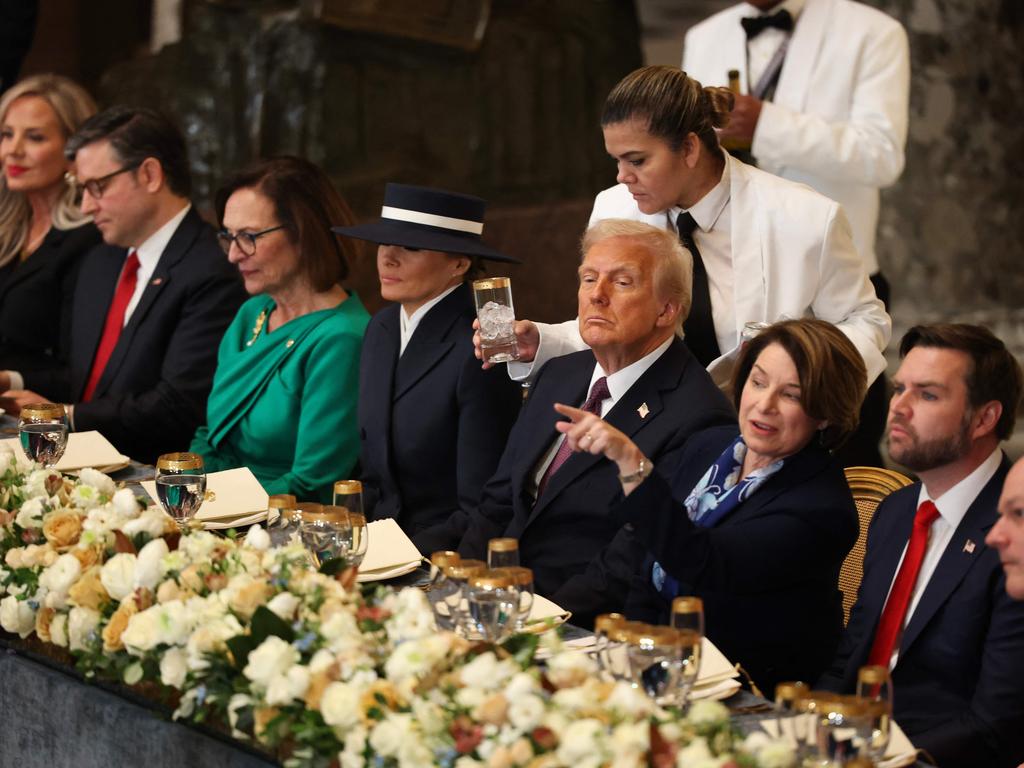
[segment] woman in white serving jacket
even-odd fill
[[[849,224],[838,204],[803,185],[787,181],[740,162],[721,149],[714,129],[727,123],[733,95],[725,88],[705,88],[676,67],[648,66],[627,75],[608,96],[601,121],[607,150],[616,162],[618,185],[598,194],[589,223],[612,217],[639,220],[664,228],[676,229],[676,217],[689,212],[698,225],[692,236],[706,269],[712,321],[719,354],[707,363],[709,372],[723,387],[730,377],[746,324],[812,316],[833,323],[848,336],[863,357],[871,381],[885,369],[884,350],[891,332],[891,321],[874,292],[852,240]],[[509,374],[516,379],[528,378],[549,358],[584,348],[575,319],[555,326],[524,321],[517,325],[522,360],[533,362],[509,364]]]

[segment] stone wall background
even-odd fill
[[[883,192],[878,247],[879,262],[892,285],[894,333],[890,349],[890,370],[895,370],[895,345],[908,327],[919,322],[952,321],[985,324],[1024,361],[1024,42],[1024,4],[1018,0],[864,0],[901,21],[909,35],[912,71],[909,130],[905,170],[899,182]],[[718,0],[695,0],[682,4],[668,0],[638,0],[647,63],[680,64],[683,35],[692,24],[734,3]],[[1011,451],[1024,454],[1024,427],[1020,422]]]

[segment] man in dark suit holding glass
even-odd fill
[[[1013,768],[1024,758],[1024,605],[1008,597],[998,551],[986,545],[986,536],[997,520],[996,504],[1010,464],[999,443],[1011,435],[1022,391],[1021,368],[1001,341],[980,326],[952,324],[913,327],[903,338],[888,419],[888,445],[891,458],[917,473],[921,481],[894,493],[881,503],[869,527],[862,583],[832,669],[818,684],[826,689],[853,692],[861,665],[880,665],[892,671],[894,717],[918,748],[926,750],[942,768]]]
[[[677,334],[691,306],[691,257],[674,234],[640,222],[609,218],[593,226],[583,238],[578,295],[580,333],[590,349],[553,359],[542,368],[531,394],[512,431],[495,475],[487,482],[479,508],[468,517],[459,550],[464,556],[485,557],[490,537],[517,537],[522,564],[533,569],[536,592],[552,596],[569,577],[583,572],[589,562],[603,550],[619,529],[608,511],[621,489],[616,466],[596,455],[572,452],[556,428],[555,403],[574,405],[598,414],[631,438],[652,461],[670,468],[691,433],[708,426],[735,422],[733,408]],[[638,473],[650,473],[651,465],[638,467]]]
[[[105,242],[85,255],[73,300],[70,336],[65,345],[67,365],[55,371],[28,371],[0,374],[0,389],[8,389],[1,402],[14,413],[24,404],[46,399],[65,403],[73,430],[99,430],[121,451],[138,460],[150,462],[161,452],[186,449],[197,426],[202,422],[215,367],[218,342],[245,297],[237,272],[225,259],[211,227],[201,220],[189,201],[191,183],[185,142],[179,130],[165,118],[150,110],[113,107],[89,119],[67,143],[66,153],[75,163],[75,173],[82,192],[82,211],[92,216]]]

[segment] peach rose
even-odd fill
[[[245,619],[251,618],[257,608],[265,604],[273,594],[273,587],[263,579],[254,579],[237,590],[229,601],[229,607]]]
[[[70,602],[78,607],[100,610],[111,598],[103,586],[100,578],[101,570],[99,566],[92,566],[86,570],[75,584],[69,589],[68,596]]]
[[[497,693],[484,700],[473,710],[473,718],[478,721],[499,726],[506,722],[508,707],[508,702],[503,694]]]
[[[36,620],[35,631],[40,640],[47,643],[52,642],[50,632],[50,626],[56,613],[55,609],[47,607],[43,607],[36,613]]]
[[[135,600],[124,600],[111,617],[102,633],[104,651],[111,652],[121,650],[125,647],[121,637],[128,624],[130,617],[139,611]]]
[[[266,729],[269,724],[279,713],[279,709],[275,707],[256,707],[253,712],[254,724],[254,735],[258,741],[265,743],[270,739]]]
[[[78,542],[82,529],[82,518],[75,512],[70,511],[51,514],[45,520],[43,526],[43,533],[48,542],[57,549],[70,547]]]
[[[204,581],[199,566],[195,564],[191,564],[179,573],[178,582],[180,586],[194,593],[199,593],[204,587]]]
[[[104,549],[102,543],[85,548],[75,548],[69,552],[79,561],[84,571],[94,565],[101,565],[102,563]]]

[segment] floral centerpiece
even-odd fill
[[[269,535],[256,526],[242,540],[199,531],[184,535],[158,507],[146,504],[99,472],[84,469],[77,479],[21,461],[0,448],[0,624],[5,632],[66,649],[84,675],[154,686],[175,706],[174,717],[218,724],[273,751],[287,766],[510,768],[523,765],[533,768],[657,765],[696,768],[791,765],[793,750],[758,734],[741,740],[720,703],[695,702],[686,716],[662,709],[629,684],[602,681],[589,655],[564,650],[556,634],[514,638],[503,647],[476,646],[451,633],[437,631],[428,601],[419,589],[358,588],[350,571],[334,576],[314,570],[299,541],[272,548]],[[533,661],[539,643],[552,654],[544,669]]]

